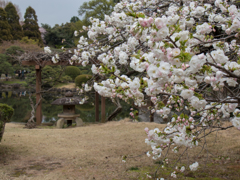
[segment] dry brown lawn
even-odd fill
[[[133,166],[144,166],[152,164],[152,160],[148,158],[143,154],[149,149],[144,142],[146,137],[144,129],[147,125],[150,128],[161,127],[162,125],[151,123],[135,123],[123,121],[111,122],[104,124],[93,124],[88,126],[65,129],[23,129],[23,125],[11,124],[7,124],[3,139],[0,148],[1,157],[0,158],[0,179],[15,179],[23,179],[46,180],[84,179],[128,179],[127,169]],[[123,163],[121,157],[125,155],[130,156],[143,155],[135,159],[130,158],[129,163]],[[138,177],[133,172],[132,177]]]
[[[146,179],[146,172],[153,173],[159,165],[154,163],[152,159],[147,157],[145,154],[150,148],[144,143],[146,136],[144,129],[146,126],[152,129],[156,127],[163,129],[164,125],[142,122],[140,123],[130,122],[126,119],[118,122],[110,122],[103,124],[93,124],[82,127],[63,129],[48,128],[28,129],[24,129],[23,125],[15,124],[7,124],[3,139],[0,145],[0,180],[16,179],[23,180],[91,180],[111,180],[116,179],[120,180],[137,179]],[[210,154],[208,154],[208,161],[206,162],[207,151],[198,157],[198,161],[206,164],[204,168],[202,164],[200,170],[194,173],[187,171],[184,175],[179,177],[182,179],[240,179],[240,142],[240,131],[235,129],[231,129],[218,134],[217,142],[214,145],[215,135],[209,137],[210,142],[208,146]],[[169,179],[169,174],[172,170],[165,169],[159,171],[159,177],[164,177]],[[190,161],[194,161],[196,155],[189,154]],[[127,162],[123,163],[121,157],[127,155]],[[174,161],[174,155],[173,158],[169,160]]]
[[[68,88],[69,89],[76,88],[76,87],[75,83],[69,83],[67,84],[61,85],[57,88],[63,89],[61,88]]]

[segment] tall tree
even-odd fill
[[[38,21],[35,10],[30,6],[26,9],[26,11],[24,17],[25,19],[23,27],[23,32],[25,37],[26,36],[33,40],[38,41],[38,45],[43,46],[43,42],[41,36],[41,32],[40,34],[39,27],[37,21]]]
[[[22,20],[22,14],[18,5],[16,4],[12,4],[14,5],[18,15],[20,19],[21,22]],[[0,7],[4,8],[3,9],[8,5],[9,1],[7,0],[0,0]]]
[[[82,6],[80,6],[78,13],[80,16],[84,15],[84,20],[89,22],[89,18],[91,17],[95,18],[99,18],[100,20],[104,20],[104,16],[105,14],[108,15],[113,11],[113,8],[115,4],[113,0],[91,0],[93,1],[85,2],[84,2]]]
[[[9,2],[5,8],[5,10],[7,14],[7,20],[9,24],[11,27],[11,35],[13,36],[13,40],[17,40],[22,38],[23,37],[23,33],[22,28],[19,22],[19,18],[20,19],[18,14],[17,13],[15,6],[10,2],[10,4]]]
[[[12,40],[13,38],[11,34],[11,27],[8,23],[7,18],[7,14],[4,9],[0,7],[0,41],[3,41]]]

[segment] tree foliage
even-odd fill
[[[8,57],[8,62],[13,66],[17,64],[19,64],[18,60],[14,57],[19,56],[23,54],[24,52],[24,51],[21,47],[17,46],[13,45],[15,46],[12,46],[5,50],[7,51],[5,53]]]
[[[41,74],[42,78],[42,87],[53,87],[55,85],[59,83],[65,83],[71,81],[71,77],[67,76],[68,75],[61,74],[62,70],[60,66],[45,66],[42,70]],[[27,75],[27,83],[33,85],[35,85],[36,82],[35,71],[33,71]]]
[[[9,57],[8,56],[4,54],[0,54],[0,74],[9,74],[13,75],[14,73],[14,69],[12,65],[8,60]]]
[[[73,16],[70,20],[71,23],[75,23],[80,20],[77,16]]]
[[[83,20],[89,22],[90,22],[89,18],[91,17],[95,18],[99,18],[100,20],[104,20],[104,16],[107,15],[109,15],[113,10],[113,8],[115,4],[112,0],[91,0],[93,1],[85,2],[84,2],[82,6],[80,6],[78,13],[81,16],[85,15],[84,16]]]
[[[5,41],[12,40],[13,38],[13,36],[11,34],[11,27],[8,22],[7,19],[7,15],[6,11],[2,8],[0,6],[0,41]]]
[[[15,6],[10,2],[10,4],[9,2],[5,8],[5,10],[7,14],[7,20],[9,24],[11,27],[11,35],[13,36],[13,40],[18,40],[22,38],[23,37],[23,33],[22,28],[19,22],[19,18],[20,19],[18,14],[17,13]]]
[[[14,5],[18,15],[20,19],[21,22],[22,20],[22,14],[18,5],[16,4],[12,4]],[[6,0],[0,0],[0,7],[4,8],[3,9],[7,6],[10,1]]]
[[[16,55],[14,56],[21,55],[23,52],[24,54],[24,51],[21,47],[14,45],[12,46],[7,49],[6,50],[5,54],[8,55]]]
[[[54,47],[59,48],[63,47],[70,48],[75,46],[74,41],[74,31],[76,30],[75,25],[75,23],[67,23],[65,24],[60,25],[56,24],[52,29],[50,25],[44,24],[42,24],[42,28],[43,26],[46,30],[47,31],[45,35],[44,39],[47,45],[50,46]]]
[[[30,5],[26,10],[24,17],[25,18],[23,28],[24,36],[26,36],[38,42],[38,45],[43,46],[43,43],[39,29],[37,16],[35,11]]]

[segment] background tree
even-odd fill
[[[48,46],[52,46],[57,48],[61,48],[63,46],[67,48],[70,48],[76,46],[73,39],[74,39],[74,31],[76,30],[75,25],[75,23],[67,23],[65,24],[60,25],[56,24],[52,29],[50,25],[44,24],[42,24],[42,27],[46,29],[47,32],[46,33],[44,39],[46,43]]]
[[[90,22],[89,19],[91,17],[95,18],[99,18],[100,20],[104,20],[104,15],[109,15],[113,10],[113,8],[115,4],[113,0],[91,0],[93,1],[85,2],[84,2],[82,6],[81,5],[78,12],[79,16],[83,16],[84,15],[83,21]]]
[[[70,21],[70,22],[75,23],[80,20],[77,16],[73,16]]]
[[[24,17],[25,19],[23,27],[24,36],[28,36],[29,38],[34,40],[37,41],[39,46],[43,46],[43,42],[41,36],[41,32],[40,34],[39,27],[37,21],[38,21],[36,13],[34,9],[30,6],[26,9],[26,11]]]
[[[23,37],[23,33],[22,28],[19,22],[19,18],[20,19],[18,14],[17,13],[15,6],[10,2],[10,4],[9,2],[5,8],[5,10],[7,14],[7,20],[9,24],[11,27],[11,35],[13,36],[13,40],[17,40],[22,38]]]
[[[19,61],[14,57],[19,56],[23,54],[24,52],[24,51],[21,47],[17,46],[12,46],[7,49],[6,50],[5,54],[7,55],[7,59],[10,64],[11,64],[14,69],[14,70],[18,70],[20,65]],[[15,69],[16,68],[18,69]]]
[[[12,4],[14,5],[18,15],[20,19],[21,22],[23,20],[22,15],[22,14],[18,5],[16,4]],[[3,9],[8,5],[9,1],[7,0],[0,0],[0,7],[4,8]]]
[[[7,18],[7,14],[4,9],[0,7],[0,42],[4,40],[5,41],[14,39],[13,38],[11,34],[11,27],[8,23]]]
[[[52,29],[50,25],[49,24],[45,24],[41,23],[41,27],[45,29],[46,31]]]
[[[64,74],[61,75],[61,73],[62,71],[60,66],[45,66],[42,70],[42,87],[51,87],[59,83],[66,83],[72,80],[71,77],[68,76]],[[35,85],[36,82],[35,71],[33,71],[27,75],[27,83]]]
[[[5,54],[0,54],[0,74],[4,74],[8,76],[9,74],[12,75],[14,74],[14,69],[10,63],[8,61],[8,56],[4,55]]]

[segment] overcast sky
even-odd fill
[[[78,15],[78,10],[79,8],[83,3],[90,0],[10,0],[13,4],[17,4],[20,8],[23,18],[27,7],[30,6],[36,11],[36,14],[38,18],[38,23],[40,27],[42,22],[43,24],[47,23],[52,27],[56,24],[62,25],[61,24],[63,23],[70,22],[71,17],[76,16],[77,16],[81,19]]]

